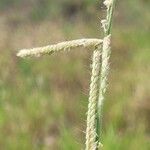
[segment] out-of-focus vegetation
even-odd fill
[[[18,49],[38,46],[42,46],[59,41],[85,37],[101,37],[102,34],[99,17],[102,17],[104,13],[103,5],[97,0],[53,0],[0,0],[0,49],[1,53],[0,58],[0,150],[46,150],[50,149],[73,150],[84,148],[84,142],[86,123],[86,115],[88,100],[88,89],[90,77],[90,66],[92,50],[77,49],[68,53],[63,53],[52,56],[47,56],[35,59],[20,59],[15,56]],[[117,2],[113,27],[113,42],[111,62],[111,68],[109,78],[109,86],[103,112],[103,138],[104,150],[150,150],[150,59],[150,0],[126,0]]]

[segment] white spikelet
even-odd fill
[[[106,0],[103,2],[106,7],[109,8],[111,5],[112,7],[113,1],[114,0]]]
[[[106,19],[102,19],[104,20],[101,20],[102,28],[103,28],[105,33],[106,33],[107,29],[108,21]]]

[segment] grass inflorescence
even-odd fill
[[[106,19],[105,19],[101,21],[103,29],[104,29],[105,36],[103,40],[99,39],[82,39],[70,41],[67,41],[56,44],[43,47],[34,48],[30,49],[24,49],[20,51],[20,52],[16,55],[20,57],[35,56],[40,56],[46,54],[51,54],[55,52],[58,52],[73,49],[71,48],[82,47],[89,47],[93,46],[94,48],[92,64],[92,70],[90,88],[89,96],[89,100],[87,116],[87,120],[86,139],[86,150],[96,150],[101,149],[102,145],[100,139],[100,119],[102,115],[101,112],[102,103],[104,99],[104,95],[106,91],[107,85],[107,81],[109,68],[110,48],[111,28],[113,11],[114,7],[114,0],[105,0],[104,3],[107,9]]]

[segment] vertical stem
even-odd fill
[[[102,65],[100,65],[100,59],[101,51],[98,47],[94,52],[93,54],[92,71],[90,88],[89,101],[87,117],[87,121],[86,138],[86,150],[99,150],[101,149],[100,136],[101,126],[102,126],[100,121],[102,117],[101,113],[102,105],[104,99],[104,95],[106,91],[107,85],[107,80],[109,68],[110,49],[110,35],[112,22],[112,18],[114,6],[114,1],[116,0],[105,0],[104,3],[104,4],[107,8],[107,15],[105,20],[102,20],[102,25],[104,29],[105,36],[103,41],[102,54]],[[101,71],[100,73],[100,69],[101,67]]]
[[[115,1],[117,0],[109,0],[112,1],[110,5],[106,5],[107,9],[107,14],[106,18],[107,22],[106,32],[104,31],[106,36],[110,34],[111,34],[112,21],[113,15],[115,5]]]
[[[99,89],[99,96],[97,108],[98,112],[97,113],[98,117],[97,126],[97,132],[98,136],[97,139],[100,145],[100,143],[101,132],[102,122],[102,106],[104,99],[105,94],[107,87],[108,78],[109,68],[109,60],[111,52],[110,43],[111,33],[112,19],[114,7],[114,4],[115,0],[105,0],[104,3],[104,4],[107,8],[107,13],[106,20],[104,20],[102,21],[102,25],[104,29],[105,36],[103,40],[102,54],[102,58],[101,73]],[[99,145],[99,150],[100,148],[100,146]]]

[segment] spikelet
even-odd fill
[[[105,0],[103,3],[108,9],[111,5],[112,7],[113,1],[113,0]]]

